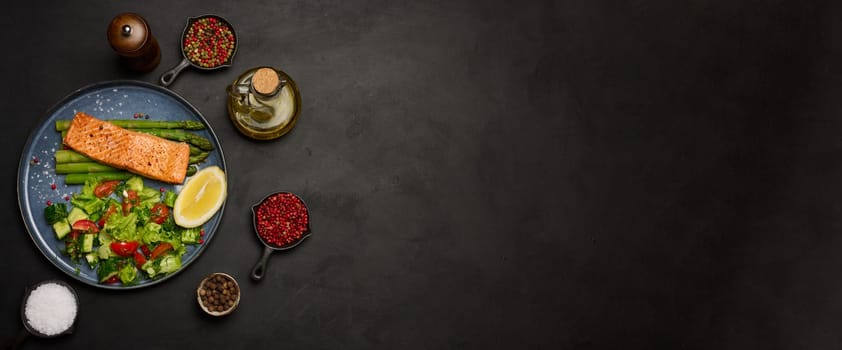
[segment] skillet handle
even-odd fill
[[[256,281],[260,281],[265,274],[266,267],[268,259],[271,254],[274,251],[266,245],[262,254],[260,258],[252,270],[251,274],[251,278]]]
[[[178,65],[162,74],[160,78],[160,85],[167,87],[172,84],[175,79],[182,70],[187,67],[190,63],[185,57]]]
[[[3,349],[15,350],[19,348],[22,343],[29,337],[30,333],[24,328],[18,334],[15,338],[11,339],[5,343]]]

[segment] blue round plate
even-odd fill
[[[205,233],[203,244],[187,246],[180,270],[155,280],[144,279],[140,283],[131,286],[100,284],[94,271],[83,262],[74,263],[61,253],[64,243],[56,238],[52,228],[42,214],[48,200],[55,203],[67,202],[66,198],[81,191],[81,185],[65,185],[63,175],[55,175],[54,152],[62,147],[60,133],[55,130],[55,120],[71,119],[78,110],[102,119],[132,119],[137,112],[156,120],[180,120],[193,119],[203,123],[207,129],[193,131],[211,140],[215,148],[204,162],[200,164],[200,168],[215,165],[226,171],[222,149],[216,136],[208,122],[194,106],[172,91],[152,84],[138,81],[109,81],[86,86],[70,94],[49,110],[46,116],[28,138],[19,163],[17,189],[19,206],[26,227],[33,241],[46,258],[61,270],[77,280],[97,287],[111,289],[131,289],[149,286],[168,280],[194,262],[214,236],[220,222],[225,205],[204,225]],[[181,186],[159,182],[144,178],[144,184],[180,192]],[[52,189],[52,184],[56,184],[56,189]]]

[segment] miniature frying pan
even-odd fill
[[[238,39],[233,27],[229,22],[220,16],[208,14],[196,17],[189,18],[181,37],[180,45],[183,59],[178,65],[162,74],[160,78],[160,84],[165,87],[171,85],[175,79],[184,68],[191,66],[201,70],[208,71],[231,66],[232,60],[236,53],[238,45]],[[189,35],[190,30],[192,26],[201,24],[207,21],[217,24],[221,27],[227,27],[233,40],[228,40],[233,42],[233,50],[220,62],[209,65],[205,62],[201,62],[198,58],[191,58],[191,54],[186,46],[189,40],[195,39]]]
[[[281,246],[266,241],[259,233],[257,213],[259,207],[272,197],[279,194],[285,194],[294,196],[303,205],[305,212],[309,213],[309,210],[301,198],[289,192],[275,192],[266,196],[263,200],[252,206],[253,218],[253,224],[255,232],[260,242],[264,245],[264,249],[260,258],[253,268],[251,274],[251,278],[256,281],[260,281],[263,277],[265,273],[267,263],[270,255],[275,251],[280,251],[294,248],[311,235],[310,222],[308,218],[305,229],[297,240]]]

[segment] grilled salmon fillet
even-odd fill
[[[159,137],[124,129],[105,121],[100,120],[83,112],[77,112],[72,120],[63,143],[74,150],[102,163],[119,168],[153,179],[171,183],[182,183],[185,177],[189,161],[189,147],[186,143],[170,141]]]

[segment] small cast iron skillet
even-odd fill
[[[181,71],[189,65],[201,70],[208,71],[231,66],[233,58],[236,54],[239,43],[237,35],[232,25],[225,19],[216,15],[209,14],[196,17],[189,18],[181,36],[181,40],[179,44],[183,58],[181,62],[173,68],[162,74],[160,78],[160,84],[166,87],[172,84]],[[193,24],[194,22],[207,18],[214,18],[229,27],[234,37],[234,48],[230,56],[223,62],[219,65],[211,67],[204,67],[188,59],[187,54],[184,49],[184,42],[189,29]]]
[[[304,201],[296,195],[289,192],[275,192],[269,194],[256,204],[252,206],[253,222],[254,231],[258,238],[264,246],[263,252],[260,258],[252,270],[251,274],[251,278],[256,281],[260,281],[264,276],[268,259],[271,254],[275,251],[279,251],[288,250],[294,248],[311,235],[311,232],[309,216],[309,209]],[[298,240],[290,244],[282,246],[276,246],[265,241],[258,232],[257,221],[257,208],[269,198],[280,193],[287,193],[297,197],[304,206],[308,214],[308,218],[306,230]]]

